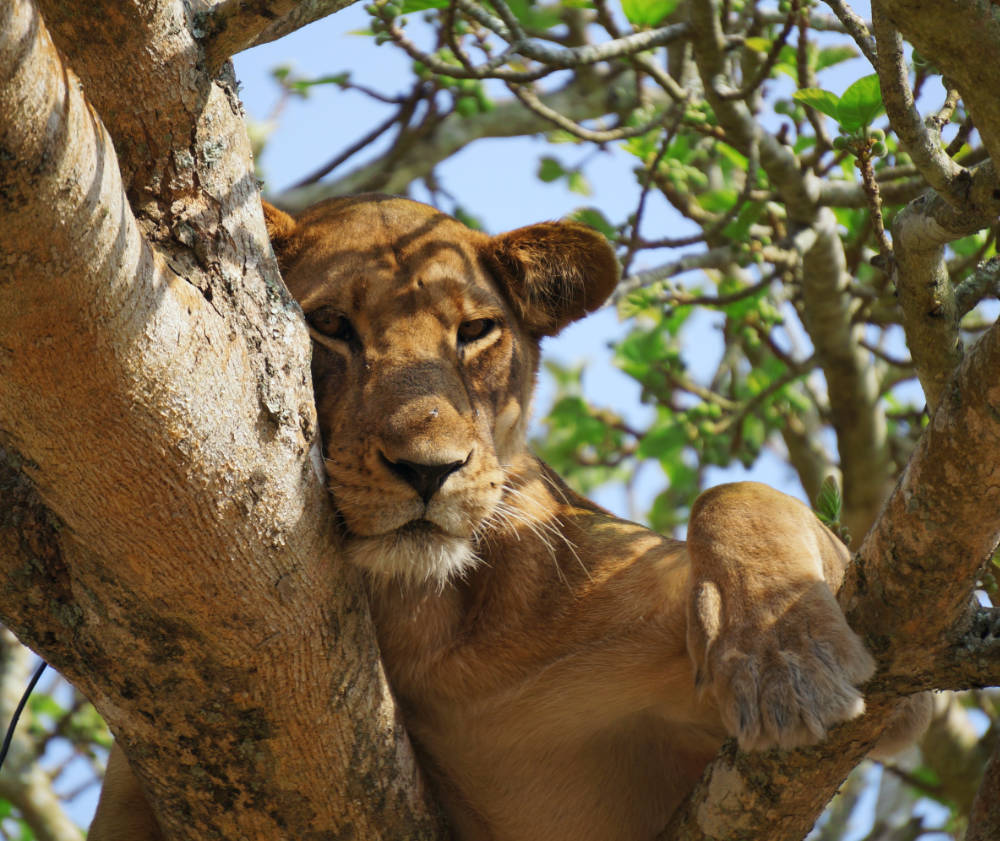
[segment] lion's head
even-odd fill
[[[539,340],[598,307],[616,286],[618,264],[602,235],[575,223],[540,223],[491,238],[428,206],[402,198],[368,195],[322,202],[294,218],[265,204],[269,233],[287,285],[304,310],[314,344],[312,373],[332,495],[345,528],[350,559],[376,573],[442,581],[467,570],[476,562],[476,548],[503,507],[510,464],[525,450],[525,428],[538,360]]]

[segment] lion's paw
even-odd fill
[[[830,591],[821,583],[810,584],[793,598],[768,599],[768,610],[734,611],[734,615],[724,615],[725,599],[711,582],[701,582],[693,597],[688,646],[695,661],[697,686],[714,693],[725,729],[737,738],[742,749],[792,748],[822,741],[831,726],[863,714],[866,705],[857,687],[872,675],[875,665],[856,634],[851,630]]]

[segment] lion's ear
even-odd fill
[[[485,259],[526,328],[537,337],[554,335],[571,322],[598,308],[614,290],[618,280],[618,263],[610,245],[601,234],[583,225],[569,222],[546,222],[525,227],[491,238],[486,245]]]
[[[294,235],[297,223],[293,216],[262,200],[266,228],[275,254],[282,269],[286,266],[295,249],[295,240]]]

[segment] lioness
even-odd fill
[[[577,495],[527,449],[524,436],[541,340],[601,305],[618,282],[616,257],[602,236],[576,223],[541,223],[496,236],[479,233],[428,206],[399,198],[371,195],[323,202],[295,218],[265,205],[269,233],[286,281],[305,313],[314,344],[312,372],[332,494],[350,560],[366,570],[381,652],[409,731],[459,840],[474,841],[647,841],[662,828],[728,734],[748,749],[796,746],[820,741],[831,725],[859,715],[865,707],[858,688],[873,672],[873,661],[847,624],[833,596],[849,557],[844,547],[802,503],[758,483],[729,484],[709,490],[694,502],[686,544],[624,521]],[[115,750],[90,840],[146,841],[159,834],[121,752]]]

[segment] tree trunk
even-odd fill
[[[85,77],[78,79],[56,50],[38,10],[29,0],[0,1],[0,319],[0,511],[0,602],[3,621],[87,693],[127,749],[170,838],[439,838],[441,826],[428,802],[381,669],[361,581],[339,558],[324,484],[308,370],[308,340],[298,309],[282,287],[265,235],[242,116],[231,80],[210,78],[183,3],[97,2],[84,13],[77,4],[49,4],[58,39]]]

